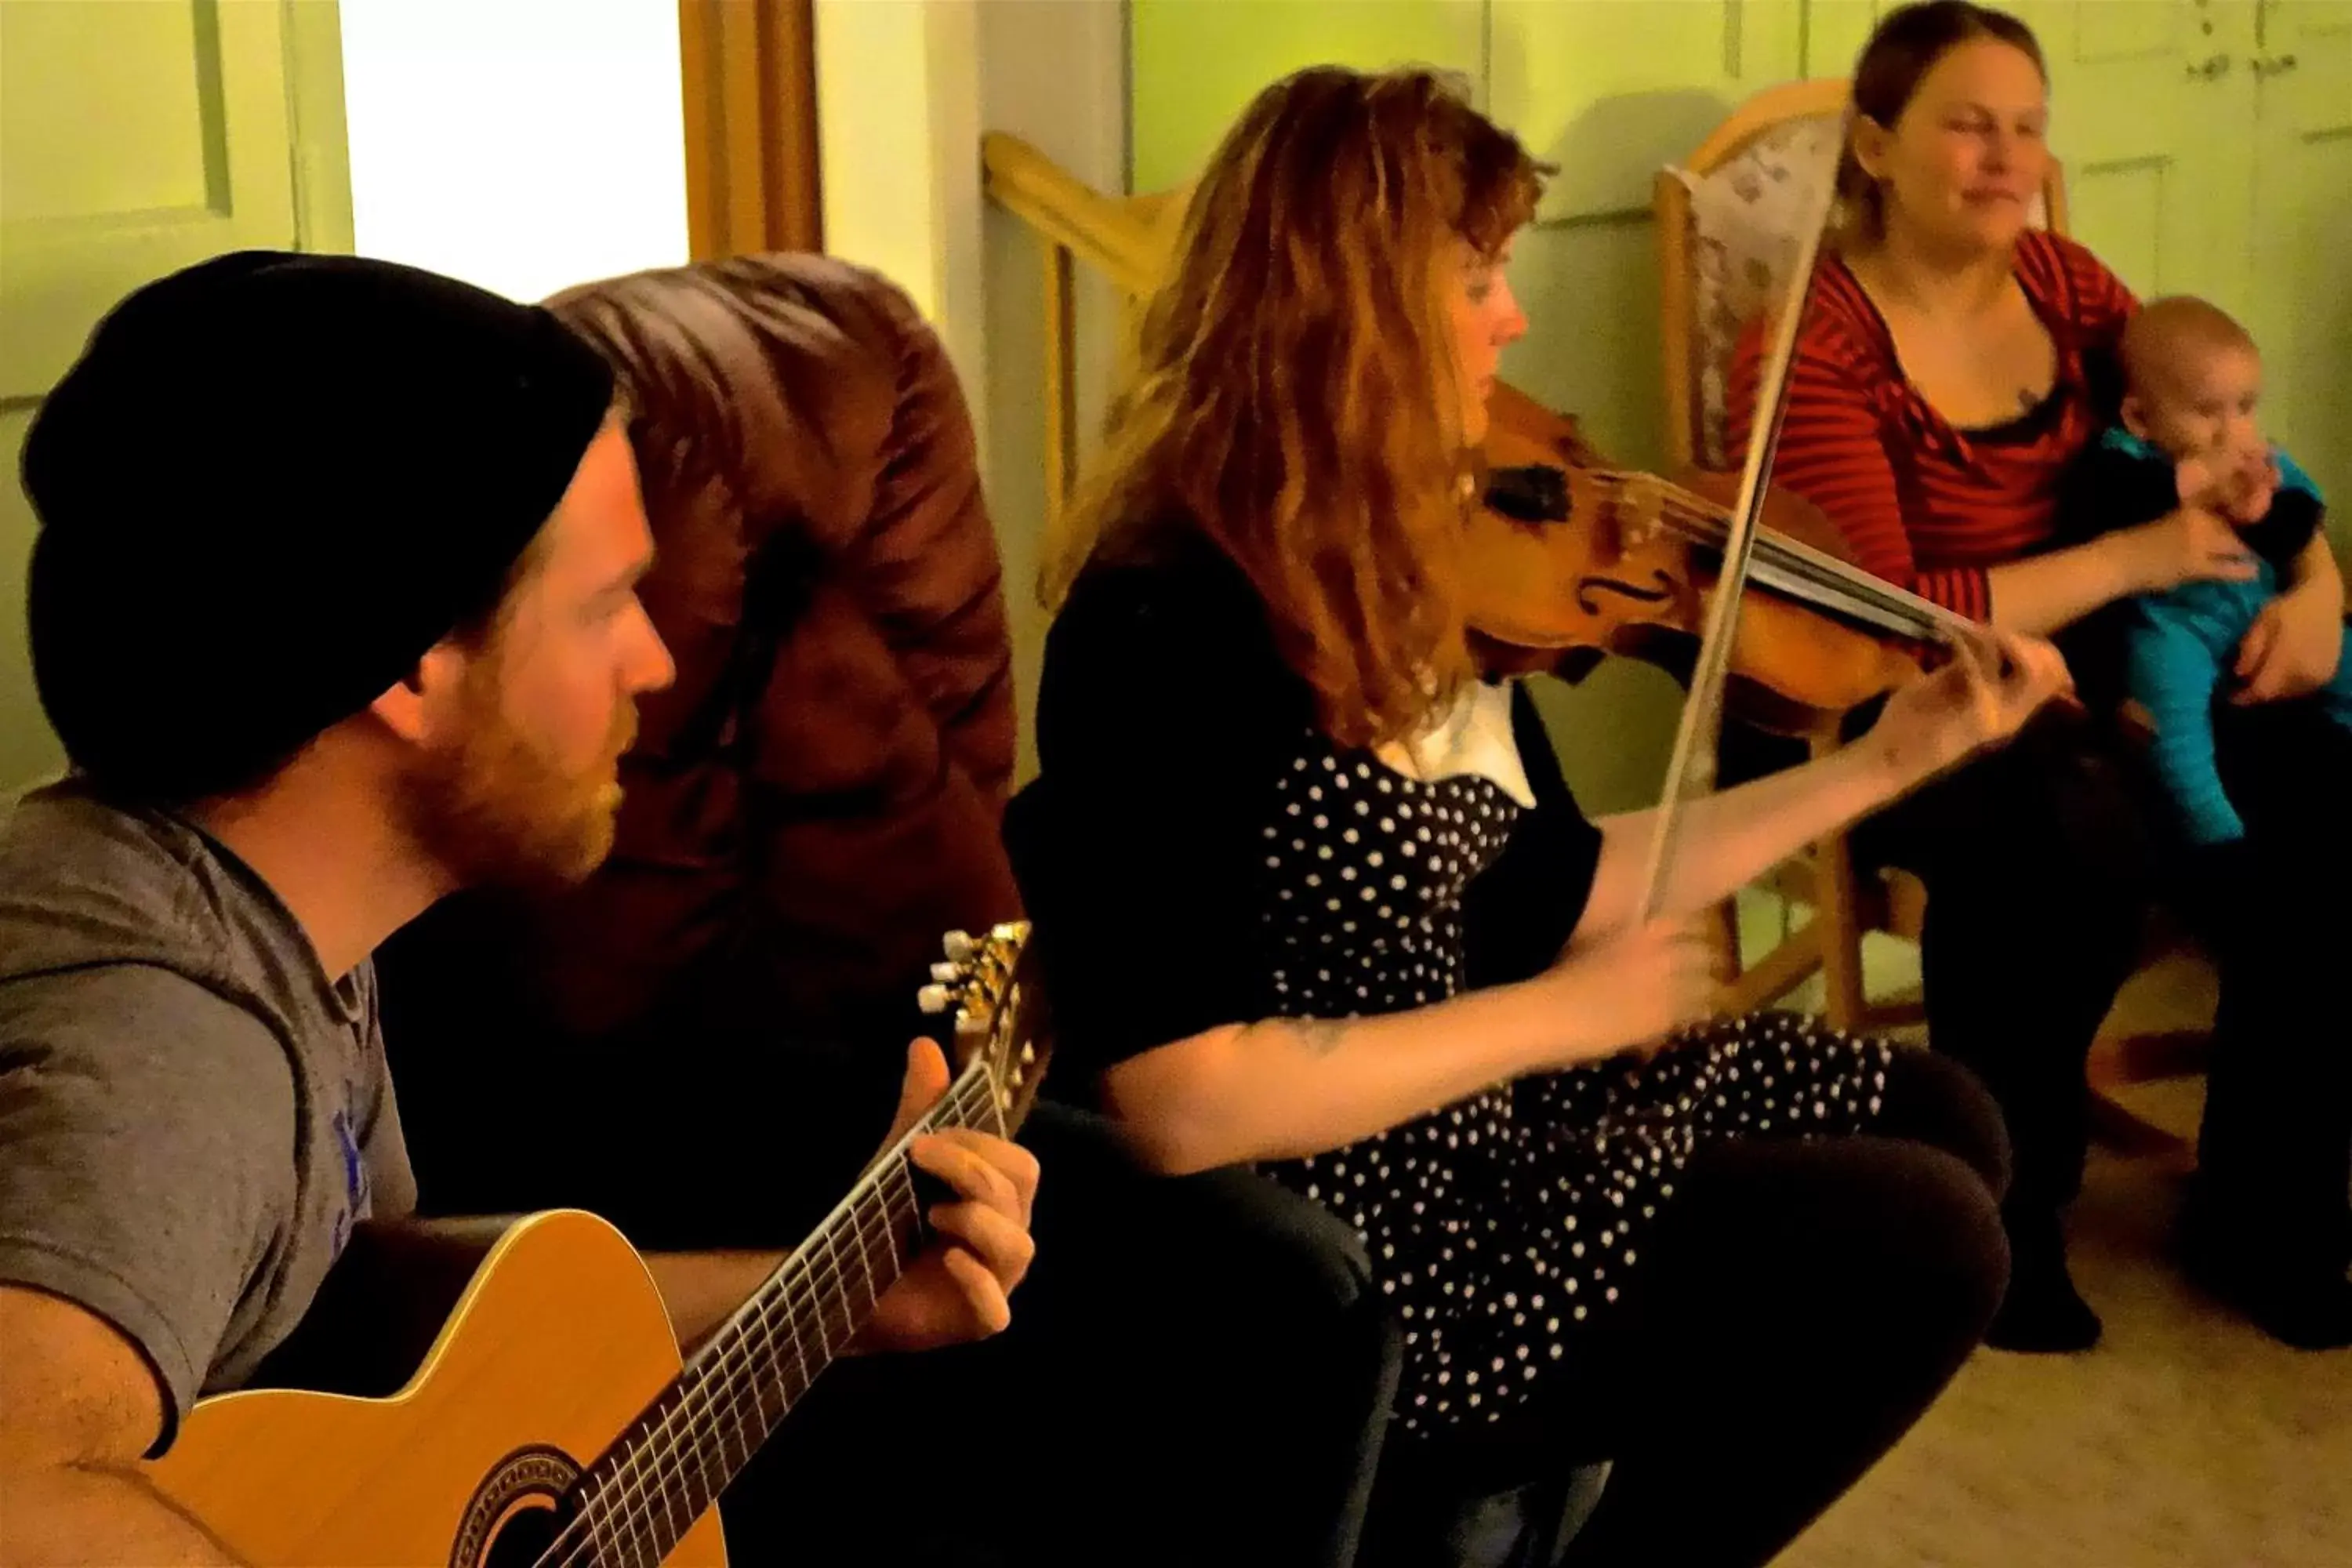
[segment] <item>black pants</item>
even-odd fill
[[[1843,1139],[1743,1139],[1708,1146],[1691,1163],[1672,1209],[1662,1218],[1634,1300],[1587,1362],[1591,1375],[1551,1439],[1563,1458],[1610,1458],[1613,1465],[1600,1504],[1564,1559],[1578,1568],[1641,1564],[1718,1568],[1765,1563],[1850,1487],[1919,1418],[1978,1342],[2006,1286],[2008,1255],[1996,1205],[2010,1172],[1999,1111],[1966,1071],[1923,1051],[1897,1051],[1877,1134]]]
[[[749,1564],[1031,1568],[1034,1565],[1344,1567],[1350,1558],[1396,1371],[1394,1339],[1353,1237],[1320,1209],[1244,1171],[1170,1180],[1136,1171],[1091,1119],[1047,1105],[1023,1133],[1045,1169],[1034,1225],[1038,1261],[1014,1298],[1014,1325],[998,1339],[951,1350],[851,1361],[831,1369],[721,1501],[733,1561]]]
[[[2341,1245],[2352,1148],[2352,1058],[2336,999],[2336,969],[2352,959],[2352,735],[2307,702],[2217,709],[2217,745],[2223,784],[2249,826],[2246,841],[2223,852],[2192,855],[2172,836],[2171,816],[2131,740],[2089,723],[2037,722],[2010,747],[1961,769],[1862,826],[1855,847],[1864,863],[1899,865],[1920,875],[1929,893],[1921,953],[1933,1046],[1973,1068],[2001,1105],[2015,1152],[2014,1208],[2021,1214],[2053,1212],[2078,1190],[2087,1135],[2084,1064],[2098,1026],[2137,960],[2152,900],[2170,900],[2219,960],[2223,982],[2198,1178],[2227,1227],[2278,1249]],[[1751,734],[1727,737],[1725,776],[1753,776],[1796,759]]]
[[[1041,1257],[1007,1336],[961,1350],[853,1363],[832,1371],[724,1501],[731,1547],[744,1562],[1344,1565],[1395,1371],[1383,1303],[1331,1246],[1322,1213],[1241,1172],[1171,1183],[1138,1175],[1084,1123],[1049,1116],[1029,1136],[1048,1173],[1035,1223]],[[1609,1489],[1573,1562],[1760,1564],[1845,1489],[1917,1417],[1977,1341],[2004,1286],[2006,1256],[1994,1208],[2008,1161],[1997,1111],[1966,1073],[1923,1053],[1899,1053],[1877,1137],[1726,1143],[1695,1161],[1652,1246],[1654,1258],[1622,1336],[1599,1348],[1567,1427],[1513,1437],[1516,1456],[1456,1455],[1450,1487],[1460,1497],[1515,1480],[1528,1466],[1614,1460]],[[1396,1562],[1392,1542],[1366,1539],[1366,1562]]]
[[[2200,932],[2221,961],[2223,981],[2200,1150],[2200,1186],[2219,1219],[2278,1258],[2339,1252],[2347,1221],[2347,1171],[2352,1171],[2352,1036],[2340,1004],[2342,971],[2352,962],[2352,734],[2308,701],[2225,709],[2216,717],[2219,761],[2225,789],[2248,825],[2247,839],[2197,867],[2194,899]]]
[[[2084,1068],[2091,1041],[2140,954],[2163,854],[2152,784],[2126,740],[2084,723],[2048,722],[2033,725],[2009,748],[1956,772],[1863,826],[1855,847],[1869,863],[1898,865],[1919,875],[1928,892],[1921,956],[1932,1046],[1973,1068],[2001,1106],[2015,1154],[2014,1204],[2020,1211],[2054,1211],[2078,1190],[2088,1131]]]

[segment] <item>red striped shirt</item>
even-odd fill
[[[1798,349],[1775,468],[1776,481],[1810,500],[1837,523],[1862,565],[1875,574],[1979,620],[1990,618],[1989,569],[2046,544],[2055,531],[2054,501],[2061,471],[2100,428],[2085,372],[2085,356],[2111,356],[2136,300],[2119,280],[2084,247],[2037,229],[2020,237],[2015,274],[2058,348],[2057,409],[2034,440],[2000,443],[1974,441],[1935,411],[1905,377],[1885,321],[1841,260],[1828,258],[1818,270]],[[1731,449],[1746,449],[1763,350],[1759,322],[1744,333],[1735,354],[1727,392]]]

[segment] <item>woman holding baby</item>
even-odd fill
[[[1864,854],[1918,872],[1930,890],[1923,957],[1933,1044],[1974,1068],[2002,1104],[2016,1151],[2016,1181],[2005,1206],[2014,1275],[1990,1342],[2023,1352],[2087,1349],[2100,1327],[2067,1273],[2060,1215],[2078,1186],[2087,1138],[2084,1066],[2095,1033],[2138,956],[2149,900],[2174,899],[2219,957],[2224,980],[2200,1163],[2180,1237],[2193,1275],[2279,1340],[2315,1350],[2351,1344],[2352,1050],[2346,1049],[2336,973],[2352,949],[2352,706],[2336,695],[2345,594],[2309,483],[2259,435],[2259,357],[2242,331],[2210,306],[2170,300],[2142,321],[2132,294],[2087,249],[2028,225],[2046,169],[2046,72],[2033,35],[2012,16],[1957,0],[1933,0],[1887,16],[1857,64],[1840,231],[1815,278],[1780,446],[1778,479],[1823,507],[1871,571],[2004,630],[2059,637],[2094,708],[2090,721],[2048,723],[1896,806],[1863,831]],[[1732,376],[1733,444],[1746,443],[1759,355],[1752,331]],[[2112,721],[2119,699],[2165,697],[2156,743]]]

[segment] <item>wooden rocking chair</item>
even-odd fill
[[[1743,104],[1680,165],[1659,173],[1654,193],[1662,273],[1662,341],[1669,455],[1675,463],[1727,470],[1738,456],[1727,450],[1724,397],[1729,357],[1739,332],[1767,301],[1782,294],[1795,251],[1793,236],[1772,228],[1804,205],[1802,185],[1832,158],[1847,98],[1847,82],[1835,79],[1782,85],[1759,93]],[[1862,938],[1874,931],[1917,942],[1924,920],[1927,890],[1917,879],[1898,869],[1859,875],[1843,835],[1822,840],[1772,878],[1770,890],[1811,912],[1809,921],[1742,973],[1734,989],[1741,1008],[1768,1005],[1819,973],[1824,981],[1824,1016],[1838,1028],[1876,1030],[1921,1024],[1926,1009],[1916,990],[1874,1002],[1864,994]],[[2135,1035],[2104,1033],[2092,1051],[2089,1077],[2096,1123],[2110,1142],[2185,1162],[2191,1154],[2186,1142],[2127,1108],[2117,1092],[2129,1085],[2202,1070],[2203,1032]],[[2065,233],[2067,210],[2063,171],[2053,159],[2033,219],[2055,232]],[[2179,935],[2159,928],[2153,934],[2144,964],[2169,958],[2186,947]],[[1817,753],[1839,743],[1832,731],[1807,738]]]

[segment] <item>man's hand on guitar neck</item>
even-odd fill
[[[859,1352],[922,1350],[988,1337],[1003,1330],[1011,1321],[1009,1296],[1025,1274],[1035,1252],[1028,1226],[1040,1171],[1031,1152],[1005,1140],[967,1129],[927,1134],[908,1148],[913,1163],[951,1187],[959,1200],[935,1205],[925,1217],[942,1243],[922,1255],[880,1300],[877,1313],[855,1343]],[[894,1145],[946,1091],[950,1080],[945,1058],[935,1042],[919,1038],[910,1047],[898,1110],[883,1147]]]
[[[913,1163],[950,1187],[958,1200],[935,1205],[925,1217],[942,1243],[925,1252],[881,1298],[876,1313],[848,1348],[848,1353],[919,1351],[985,1338],[1002,1331],[1010,1321],[1009,1296],[1027,1270],[1035,1250],[1027,1230],[1039,1173],[1035,1157],[1008,1141],[965,1129],[925,1135],[908,1147]],[[726,1320],[784,1260],[782,1254],[751,1250],[644,1254],[681,1346],[690,1351]],[[911,1045],[899,1107],[881,1148],[893,1146],[944,1093],[950,1079],[938,1045],[920,1038]]]

